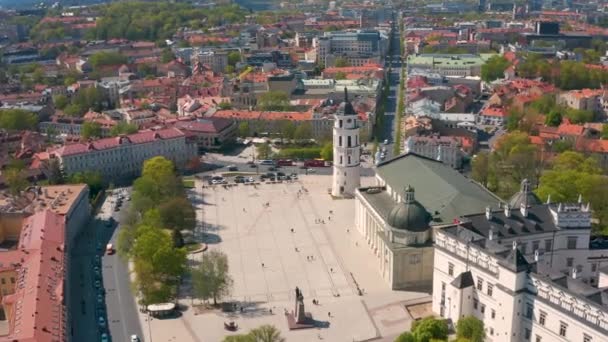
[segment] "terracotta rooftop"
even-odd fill
[[[233,124],[233,121],[228,119],[222,118],[210,118],[194,121],[180,121],[176,122],[175,127],[185,131],[188,131],[196,133],[205,133],[214,134],[222,132]]]
[[[21,232],[18,251],[21,255],[20,263],[17,267],[17,276],[14,293],[3,298],[3,303],[12,305],[9,324],[9,334],[0,338],[0,341],[43,342],[57,342],[65,340],[64,322],[65,312],[63,305],[65,264],[64,257],[64,232],[65,228],[64,217],[49,210],[44,210],[36,213],[25,220]]]
[[[486,107],[481,111],[481,115],[487,116],[500,117],[505,117],[508,115],[507,114],[506,110],[502,107]]]
[[[115,148],[123,144],[141,144],[151,142],[160,139],[172,139],[182,137],[184,136],[183,132],[175,128],[169,128],[156,131],[142,131],[129,135],[119,137],[115,137],[96,140],[88,143],[80,143],[64,145],[53,152],[61,157],[88,153],[89,151],[104,150]]]
[[[32,213],[41,210],[50,210],[58,214],[63,215],[68,214],[70,210],[82,192],[86,190],[87,184],[72,184],[68,185],[52,185],[40,187],[32,187],[23,192],[20,199],[0,192],[0,212],[20,211],[24,210]]]

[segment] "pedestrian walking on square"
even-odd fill
[[[264,269],[265,265],[265,264],[263,263],[261,264]]]

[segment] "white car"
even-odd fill
[[[134,334],[132,335],[131,336],[130,341],[133,342],[140,342],[140,340],[138,336]]]

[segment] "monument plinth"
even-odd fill
[[[290,313],[286,313],[287,322],[290,330],[303,329],[313,328],[315,327],[314,323],[316,323],[312,317],[311,313],[305,311],[304,298],[300,289],[296,286],[295,293],[296,296],[295,301],[295,310]]]

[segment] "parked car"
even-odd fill
[[[101,315],[98,319],[98,323],[100,327],[105,327],[106,322],[104,317],[102,316]]]
[[[234,165],[229,165],[228,168],[229,171],[238,171],[238,167]]]
[[[110,255],[114,254],[115,250],[114,249],[113,244],[110,243],[106,245],[106,254]]]
[[[107,333],[103,333],[102,335],[101,333],[101,342],[109,342],[109,337]]]
[[[140,340],[138,336],[134,334],[132,335],[131,336],[130,342],[140,342]]]

